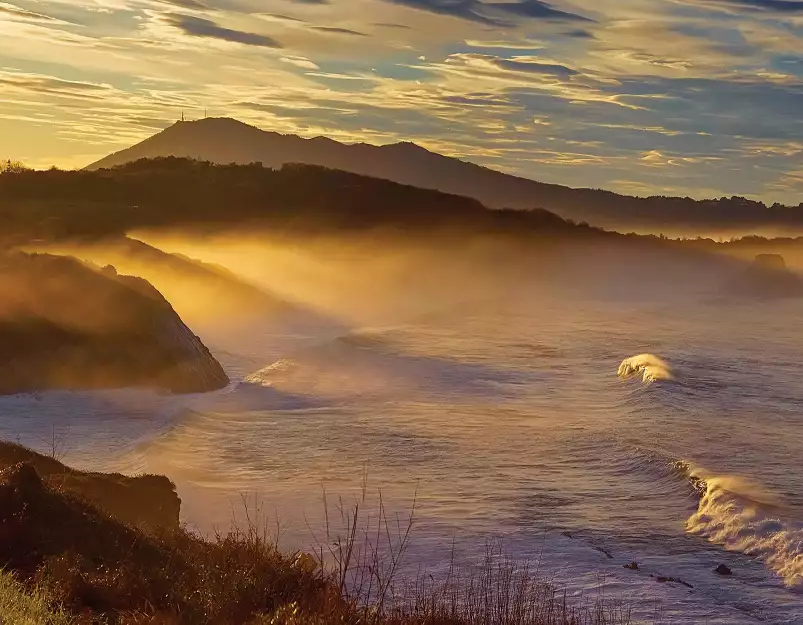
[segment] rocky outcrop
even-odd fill
[[[178,393],[204,392],[224,387],[229,381],[222,368],[199,339],[182,321],[164,297],[144,279],[117,275],[113,267],[98,269],[71,258],[48,255],[14,253],[0,256],[0,395],[51,389],[83,389],[133,387],[151,387]]]
[[[95,565],[97,577],[102,577],[104,570],[119,574],[134,556],[154,562],[155,573],[169,564],[167,557],[159,558],[160,552],[156,538],[147,533],[123,523],[87,502],[83,498],[50,486],[31,464],[17,464],[0,472],[0,559],[5,570],[12,572],[22,579],[32,579],[49,568],[60,567],[67,570],[55,578],[67,578],[71,582],[80,584],[86,578],[77,567]]]
[[[751,265],[727,285],[726,292],[731,295],[760,299],[775,299],[799,297],[803,297],[803,279],[787,268],[784,258],[777,254],[759,254]]]
[[[40,482],[48,488],[81,500],[108,515],[127,525],[149,531],[176,530],[179,526],[180,501],[174,485],[167,477],[147,475],[136,477],[129,477],[117,474],[106,474],[82,472],[69,468],[57,460],[12,443],[0,442],[0,471],[9,478],[11,485],[18,489],[30,491]]]

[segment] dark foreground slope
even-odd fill
[[[257,539],[235,534],[215,542],[206,542],[181,530],[154,533],[144,532],[109,515],[105,507],[92,504],[82,496],[43,479],[31,463],[11,466],[0,473],[0,563],[23,582],[47,590],[53,604],[61,604],[76,618],[75,623],[225,625],[250,623],[258,614],[270,614],[284,604],[303,600],[305,604],[317,605],[317,597],[327,590],[320,577],[307,568],[293,566],[293,557],[283,555]],[[108,487],[122,497],[121,489],[110,482]]]
[[[568,605],[564,594],[529,573],[527,566],[518,567],[490,554],[487,563],[462,578],[456,570],[442,583],[435,582],[431,574],[408,586],[394,577],[407,538],[402,538],[388,559],[357,537],[358,507],[351,517],[355,531],[325,547],[333,559],[331,570],[307,554],[283,554],[255,524],[206,540],[181,528],[154,531],[134,527],[109,514],[105,502],[92,501],[79,489],[66,489],[47,473],[48,459],[28,451],[29,460],[0,470],[0,606],[12,606],[16,614],[26,611],[29,622],[77,625],[317,625],[486,625],[493,622],[511,625],[622,625],[630,621],[627,608],[616,604],[589,604],[577,610]],[[111,496],[124,497],[125,489],[116,476],[109,476],[108,487]],[[389,537],[395,530],[395,521],[386,523]],[[36,603],[35,612],[20,606]],[[0,613],[0,622],[10,615]]]
[[[110,168],[140,159],[172,156],[193,158],[223,164],[260,162],[266,167],[276,168],[288,163],[306,163],[386,179],[405,184],[474,198],[489,207],[527,209],[538,207],[552,211],[564,217],[609,229],[671,234],[712,234],[775,231],[779,228],[803,229],[803,207],[766,206],[761,203],[736,197],[697,201],[687,197],[663,197],[638,198],[595,189],[576,189],[517,177],[464,161],[434,153],[411,143],[377,146],[365,144],[346,145],[323,137],[310,139],[264,131],[232,119],[205,119],[194,122],[180,122],[132,147],[109,156],[91,165],[87,169]]]
[[[0,395],[49,389],[152,387],[179,393],[203,392],[224,387],[228,382],[227,375],[202,343],[181,320],[163,296],[143,279],[118,275],[112,267],[102,270],[85,265],[74,259],[59,256],[7,253],[0,256]]]

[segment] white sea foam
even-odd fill
[[[635,376],[642,375],[643,382],[647,384],[659,381],[670,381],[674,379],[671,367],[662,359],[652,354],[641,354],[623,360],[619,367],[618,374],[620,378],[627,379]]]
[[[716,476],[708,477],[696,470],[692,475],[702,480],[704,488],[698,511],[686,521],[687,532],[704,537],[713,543],[732,551],[738,551],[762,559],[769,568],[781,576],[788,587],[803,591],[803,523],[790,518],[782,502],[765,490],[741,478],[730,476]]]

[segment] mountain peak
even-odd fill
[[[208,117],[192,120],[178,120],[169,126],[164,130],[175,130],[180,129],[184,131],[192,130],[195,131],[204,131],[226,129],[230,129],[249,130],[257,132],[262,132],[260,129],[233,118],[225,117]]]
[[[382,147],[386,148],[394,149],[405,152],[412,153],[424,153],[433,154],[429,150],[411,141],[404,141],[384,146]]]

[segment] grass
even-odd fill
[[[0,625],[70,625],[74,621],[62,608],[54,608],[50,598],[38,588],[27,588],[11,574],[5,571],[0,571]]]
[[[328,512],[326,534],[318,537],[317,554],[284,553],[278,548],[259,509],[246,509],[245,525],[206,540],[186,530],[152,533],[127,526],[73,495],[42,481],[31,466],[21,465],[0,474],[0,564],[7,567],[1,581],[0,624],[147,625],[626,625],[631,620],[627,606],[600,601],[574,606],[563,593],[539,577],[537,569],[506,556],[500,545],[488,545],[484,561],[463,571],[454,565],[441,581],[424,575],[414,580],[403,580],[398,572],[414,526],[415,504],[405,517],[389,516],[380,495],[378,512],[366,513],[364,499],[348,508],[340,502]]]

